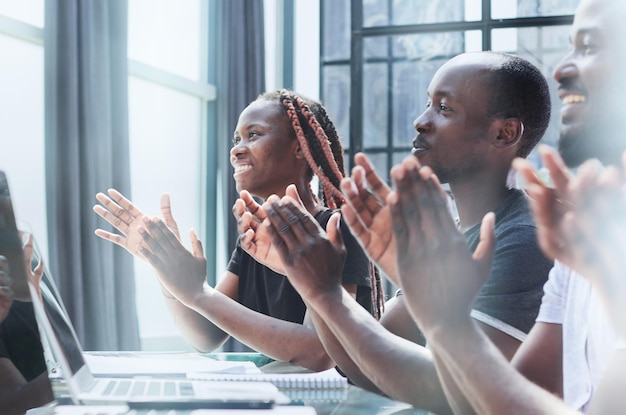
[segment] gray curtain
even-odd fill
[[[220,47],[218,61],[218,102],[222,102],[218,108],[218,117],[222,122],[217,136],[225,143],[221,151],[222,155],[223,171],[227,171],[226,184],[228,191],[228,197],[226,201],[225,212],[230,212],[234,201],[238,196],[232,176],[233,170],[229,163],[231,138],[241,111],[265,89],[264,29],[263,16],[263,2],[256,0],[221,0],[219,9],[221,25],[218,36]],[[238,237],[235,219],[228,221],[228,246],[230,250],[234,249]],[[224,346],[224,350],[237,351],[248,350],[231,338]]]
[[[96,193],[114,187],[130,195],[128,125],[127,44],[127,0],[46,0],[45,43],[45,103],[47,203],[50,255],[49,264],[83,346],[89,350],[139,350],[139,342],[132,257],[121,249],[96,237],[93,231],[105,224],[92,211]]]

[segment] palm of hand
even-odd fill
[[[266,226],[258,226],[251,240],[242,240],[242,249],[254,258],[258,262],[278,273],[284,275],[285,273],[285,268],[278,252],[271,239]]]
[[[364,248],[370,257],[387,275],[393,279],[397,276],[396,253],[396,244],[393,232],[393,225],[389,206],[385,205],[372,219],[369,229],[369,237],[364,241]]]

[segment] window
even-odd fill
[[[163,192],[170,192],[173,214],[178,223],[183,242],[189,247],[188,229],[195,228],[202,240],[206,242],[205,221],[216,220],[205,209],[207,172],[215,168],[207,165],[207,147],[216,140],[208,140],[207,121],[210,102],[215,100],[215,87],[208,83],[209,21],[212,17],[209,2],[200,0],[192,0],[183,2],[168,0],[129,0],[128,52],[129,62],[129,104],[131,187],[133,203],[144,209],[152,209],[146,214],[159,215],[159,200]],[[150,266],[139,260],[135,260],[135,273],[137,292],[137,305],[143,349],[180,349],[189,348],[181,337],[165,305],[158,282]]]
[[[377,171],[388,174],[391,167],[410,153],[412,137],[416,136],[411,123],[421,112],[426,99],[426,90],[432,76],[441,64],[457,54],[470,51],[491,50],[516,54],[531,61],[540,68],[549,80],[554,105],[553,121],[557,120],[559,103],[552,71],[568,47],[568,34],[577,0],[359,0],[343,1],[321,0],[321,95],[343,138],[349,160],[356,151],[365,151],[376,165]],[[548,143],[555,143],[558,123],[553,122],[544,139]]]

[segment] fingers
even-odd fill
[[[480,237],[479,242],[472,256],[474,260],[478,262],[482,272],[482,275],[486,276],[490,276],[491,267],[495,251],[496,238],[494,230],[495,224],[495,214],[492,212],[488,212],[483,218],[480,229]]]
[[[260,204],[255,201],[255,200],[249,192],[244,189],[240,194],[240,198],[244,203],[246,208],[249,212],[260,220],[263,220],[266,216],[266,215]]]
[[[365,178],[369,184],[372,192],[376,194],[381,201],[386,200],[387,195],[391,192],[390,188],[381,178],[376,172],[373,165],[364,153],[356,153],[355,156],[355,164],[362,167],[365,173]]]
[[[163,193],[160,200],[160,208],[163,219],[168,228],[170,228],[176,237],[180,240],[180,234],[178,226],[172,214],[170,197],[168,193]]]
[[[342,234],[341,233],[340,226],[341,214],[338,212],[333,213],[328,222],[326,228],[326,232],[329,239],[336,249],[340,250],[344,247]]]
[[[135,206],[133,205],[131,201],[124,197],[121,193],[114,189],[109,189],[108,192],[109,196],[133,218],[141,218],[145,214]]]
[[[164,222],[159,219],[155,217],[151,218],[145,217],[143,219],[144,225],[153,238],[160,243],[160,247],[164,250],[174,249],[180,246],[180,241],[167,226]]]
[[[193,255],[198,258],[204,258],[204,252],[202,243],[199,238],[195,230],[192,228],[189,232],[189,234],[192,250]]]
[[[104,230],[100,229],[96,229],[94,233],[99,237],[106,240],[110,241],[120,246],[125,248],[125,238],[117,234],[114,234]]]
[[[286,189],[286,196],[288,196],[297,202],[299,206],[299,208],[304,209],[305,209],[304,204],[299,194],[295,185],[291,184]]]
[[[307,238],[313,235],[318,235],[323,231],[317,222],[311,216],[308,212],[298,207],[296,201],[286,196],[281,201],[273,200],[270,204],[265,207],[271,227],[272,233],[274,240],[277,245],[282,245],[288,250],[294,250],[305,244]],[[284,252],[283,246],[278,249]]]
[[[561,195],[565,195],[570,179],[570,175],[569,170],[556,150],[553,149],[546,145],[541,145],[537,148],[544,164],[549,172],[555,187]]]
[[[104,219],[116,229],[125,235],[129,234],[129,227],[134,219],[122,208],[105,195],[102,193],[98,193],[95,198],[104,206],[98,205],[93,205],[93,211]]]

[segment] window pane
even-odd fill
[[[394,37],[392,41],[393,49],[393,56],[396,58],[404,58],[410,60],[425,60],[434,59],[440,57],[445,57],[449,58],[465,51],[465,37],[463,32],[441,32],[435,33],[400,36]]]
[[[363,0],[363,27],[384,26],[389,25],[389,13],[390,9],[389,4],[390,4],[389,0]]]
[[[389,171],[391,166],[388,166],[387,161],[387,154],[378,152],[379,153],[374,153],[365,151],[368,158],[373,164],[377,173],[385,180],[389,183]]]
[[[46,202],[44,160],[44,51],[42,46],[22,41],[8,36],[0,35],[0,55],[11,58],[0,66],[0,133],[2,147],[0,154],[0,168],[6,172],[9,183],[16,215],[20,226],[33,233],[44,256],[48,257],[46,214],[45,210]]]
[[[381,64],[367,64],[364,66],[363,81],[363,139],[364,150],[371,147],[382,147],[387,145],[388,129],[388,93],[389,89],[388,78],[388,65],[385,63]]]
[[[573,14],[577,5],[580,0],[491,0],[492,16],[493,19],[513,18],[522,17],[534,17],[564,15]]]
[[[324,0],[322,6],[322,31],[323,40],[322,51],[322,60],[345,60],[350,58],[350,33],[351,29],[350,14],[350,1]]]
[[[200,225],[201,189],[201,158],[202,150],[201,121],[201,103],[200,99],[145,81],[131,77],[129,83],[130,143],[132,201],[150,215],[160,215],[159,202],[162,192],[170,192],[173,213],[183,234],[182,239],[189,245],[186,230],[192,227],[198,230]],[[142,338],[170,334],[178,334],[164,303],[157,280],[149,266],[142,261],[136,260],[135,265],[137,292],[137,306]]]
[[[393,0],[393,25],[431,23],[462,21],[466,20],[465,7],[465,0]]]
[[[200,0],[189,0],[185,1],[171,0],[129,0],[128,51],[129,58],[161,69],[195,81],[200,81],[200,69],[199,56],[203,56],[200,52],[200,30],[202,18]]]
[[[31,25],[43,28],[44,26],[44,0],[0,0],[0,15],[4,15]]]
[[[392,118],[393,126],[393,145],[399,147],[411,147],[413,138],[415,137],[416,133],[413,127],[413,121],[423,112],[427,98],[427,92],[428,86],[433,75],[436,71],[448,58],[440,58],[439,59],[427,61],[418,61],[400,62],[393,65],[393,101],[395,105]]]
[[[551,121],[542,141],[553,146],[558,137],[560,101],[557,92],[557,85],[552,76],[554,70],[567,51],[569,46],[568,38],[570,26],[551,26],[549,27],[537,27],[514,29],[497,29],[492,31],[492,37],[494,41],[494,51],[513,53],[535,64],[547,78],[550,89],[552,104]],[[532,154],[529,158],[535,162],[536,155]],[[497,46],[494,39],[499,39]]]
[[[349,148],[349,112],[350,90],[350,67],[347,65],[328,65],[323,68],[323,103],[331,120],[332,120],[345,148]]]

